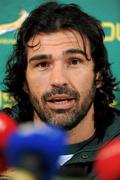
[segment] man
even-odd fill
[[[40,6],[32,11],[21,27],[18,33],[17,42],[15,46],[14,51],[8,62],[4,82],[6,86],[6,91],[10,93],[15,97],[17,104],[11,109],[13,110],[7,109],[4,110],[16,119],[19,123],[28,121],[30,120],[37,124],[48,124],[62,128],[66,130],[68,134],[67,150],[61,158],[61,165],[63,169],[69,167],[80,167],[91,177],[94,157],[97,150],[104,144],[120,134],[120,113],[118,110],[114,109],[109,106],[115,98],[113,91],[117,83],[111,72],[106,49],[103,42],[104,36],[103,30],[99,21],[82,11],[77,5],[69,4],[67,5],[54,2],[50,2]]]

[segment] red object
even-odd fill
[[[6,161],[6,159],[3,152],[0,152],[0,173],[7,170],[8,168]]]
[[[0,112],[0,150],[4,149],[4,148],[9,137],[16,129],[17,128],[17,124],[15,120],[5,113],[4,112]]]
[[[95,168],[95,172],[97,176],[97,179],[102,180],[116,180],[120,179],[120,138],[117,138],[113,140],[109,143],[104,146],[98,153],[96,157],[95,167],[93,168]]]
[[[6,170],[7,168],[6,159],[4,155],[4,150],[8,140],[9,140],[10,135],[16,130],[17,126],[17,124],[15,120],[5,113],[4,112],[0,112],[0,172],[2,172]]]

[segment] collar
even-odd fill
[[[100,139],[95,135],[87,141],[85,142],[87,143],[83,143],[83,146],[80,146],[80,148],[74,155],[66,164],[83,163],[89,162],[93,162],[93,158],[95,160],[96,153],[101,149],[103,145],[107,143],[113,139],[120,136],[120,115],[118,114],[115,115],[115,116],[112,124],[108,126],[104,135],[103,139]]]

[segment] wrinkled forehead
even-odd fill
[[[70,31],[66,30],[67,31],[62,31],[50,33],[40,33],[34,36],[29,40],[27,44],[28,44],[28,46],[34,49],[37,49],[43,46],[51,46],[55,47],[53,46],[64,45],[72,45],[76,46],[81,49],[83,50],[85,49],[90,51],[90,44],[88,38],[83,35],[79,35],[81,34],[76,31],[72,31],[74,30]]]

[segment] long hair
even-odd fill
[[[25,80],[27,63],[27,54],[26,50],[28,46],[28,41],[32,38],[37,34],[42,33],[46,33],[46,34],[60,31],[65,30],[74,30],[78,32],[83,39],[84,49],[86,52],[86,48],[84,40],[84,36],[88,38],[90,44],[92,56],[95,64],[95,73],[99,72],[101,75],[100,79],[102,86],[99,88],[97,90],[94,103],[95,105],[95,125],[99,130],[99,124],[102,124],[101,119],[105,119],[106,115],[106,108],[108,108],[110,103],[112,103],[115,98],[113,91],[116,85],[116,80],[113,76],[111,71],[107,53],[106,49],[104,45],[104,33],[100,21],[81,10],[79,6],[75,4],[62,4],[55,2],[48,2],[38,7],[32,11],[22,25],[17,35],[17,43],[15,44],[13,53],[8,60],[6,71],[6,76],[4,80],[4,83],[6,87],[6,91],[12,94],[18,103],[20,110],[22,118],[24,117],[24,121],[32,118],[33,113],[33,109],[28,96],[23,89],[24,84]]]

